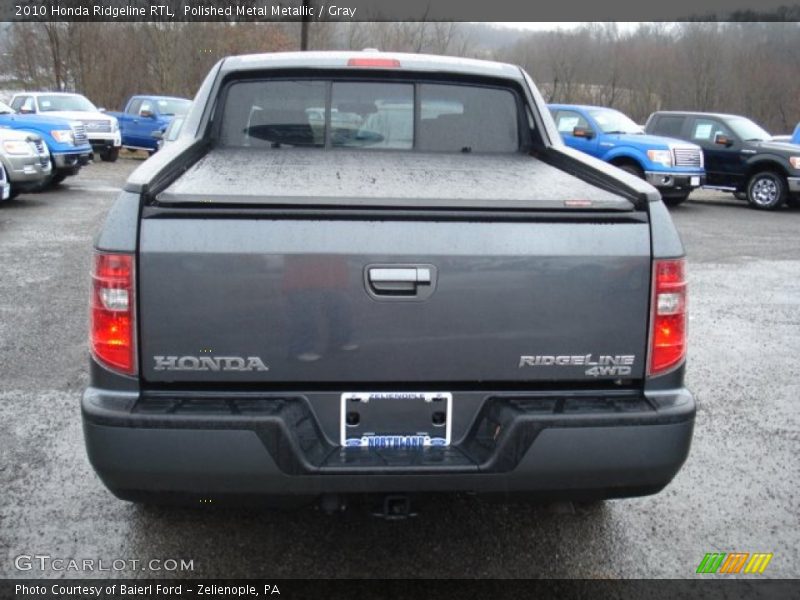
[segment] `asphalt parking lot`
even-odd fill
[[[0,205],[0,480],[0,577],[74,577],[98,574],[15,569],[15,556],[34,554],[83,559],[190,559],[194,569],[181,573],[126,570],[99,574],[132,577],[172,576],[219,577],[696,577],[695,570],[706,552],[770,552],[775,554],[763,577],[800,577],[800,453],[800,378],[796,377],[800,348],[800,210],[759,213],[727,195],[703,191],[672,212],[690,256],[690,353],[687,384],[696,394],[699,406],[693,447],[687,463],[670,486],[656,496],[585,506],[565,503],[546,505],[502,504],[469,497],[443,497],[426,504],[416,518],[399,522],[377,520],[358,510],[331,517],[312,509],[284,512],[139,507],[115,499],[101,484],[85,458],[78,400],[87,380],[86,322],[91,241],[123,181],[139,161],[125,157],[115,164],[94,164],[56,190]]]

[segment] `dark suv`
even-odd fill
[[[800,205],[800,146],[788,143],[770,141],[771,135],[751,120],[741,116],[713,113],[662,111],[651,114],[646,124],[646,132],[686,140],[703,147],[708,186],[733,192],[738,198],[747,199],[751,207],[768,210],[777,209],[785,203],[795,206]]]

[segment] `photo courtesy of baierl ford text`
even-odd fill
[[[336,0],[14,0],[0,4],[0,572],[0,597],[12,599],[289,598],[476,598],[786,599],[800,596],[799,415],[794,363],[800,347],[800,5],[789,0],[678,0],[668,5],[616,0],[535,5],[503,0]]]

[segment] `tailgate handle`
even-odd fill
[[[369,271],[369,278],[371,283],[403,283],[430,284],[431,280],[431,274],[430,269],[426,267],[410,268],[391,268],[381,267],[379,268],[371,268]]]
[[[420,294],[421,285],[430,290],[434,279],[433,266],[374,266],[367,269],[367,280],[369,289],[374,295],[396,297],[417,297],[428,294]]]

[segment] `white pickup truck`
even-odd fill
[[[27,92],[15,94],[10,103],[12,108],[20,114],[41,114],[49,116],[60,117],[79,122],[85,126],[86,134],[94,152],[98,154],[103,161],[112,162],[117,160],[121,146],[121,136],[118,122],[116,118],[106,114],[92,103],[85,97],[79,94],[62,92]]]

